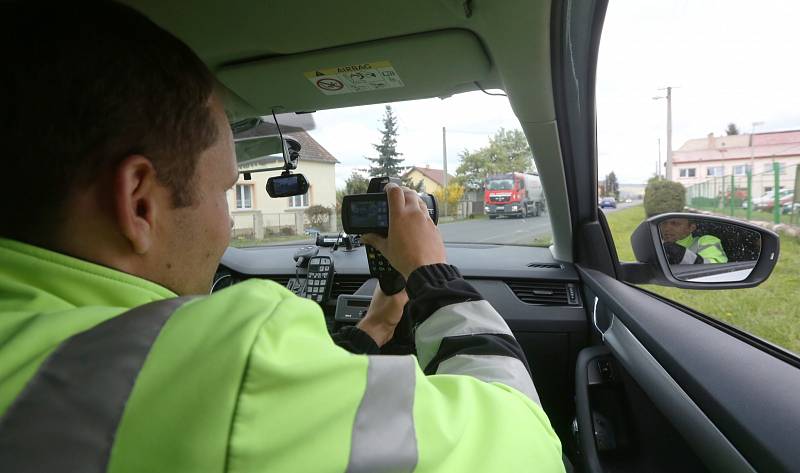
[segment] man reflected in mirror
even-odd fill
[[[659,228],[666,257],[670,264],[712,264],[729,262],[727,256],[718,237],[711,235],[694,236],[697,229],[696,223],[687,218],[671,218],[660,223]]]

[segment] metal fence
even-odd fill
[[[261,239],[272,236],[286,236],[298,234],[298,215],[294,212],[265,213],[255,210],[253,211],[239,211],[232,214],[233,224],[231,236],[235,239]],[[300,215],[302,219],[302,212]]]
[[[693,208],[750,220],[768,221],[778,223],[800,224],[800,197],[796,192],[800,186],[800,166],[796,165],[788,166],[775,162],[770,169],[760,173],[751,173],[749,166],[736,169],[741,174],[713,177],[687,187],[687,205]]]

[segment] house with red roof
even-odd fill
[[[784,131],[733,135],[717,137],[710,133],[706,138],[690,139],[673,153],[672,175],[674,180],[687,186],[725,176],[733,176],[738,180],[745,180],[748,170],[752,169],[754,177],[754,195],[771,191],[774,184],[773,163],[778,163],[780,170],[779,180],[781,188],[793,186],[795,176],[794,171],[800,162],[800,130]]]
[[[444,178],[445,174],[443,170],[427,167],[411,167],[403,174],[402,179],[413,182],[415,185],[422,181],[420,191],[429,193],[433,193],[443,188],[444,184]],[[452,182],[456,178],[448,173],[448,183]]]

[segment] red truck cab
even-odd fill
[[[541,186],[538,175],[534,174],[516,172],[496,175],[487,178],[484,196],[485,211],[492,219],[502,215],[516,216],[521,217],[538,216],[544,207]]]

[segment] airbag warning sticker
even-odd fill
[[[326,95],[337,95],[401,87],[405,85],[389,61],[379,61],[370,63],[356,64],[332,68],[317,69],[304,74],[320,92]]]

